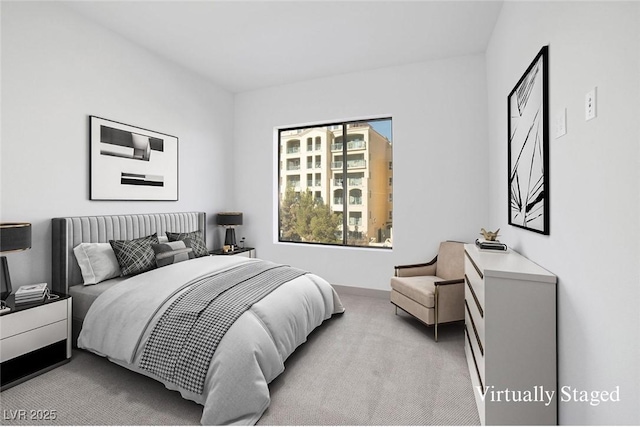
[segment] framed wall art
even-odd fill
[[[133,200],[156,201],[178,201],[178,138],[173,136],[109,120],[90,115],[90,200]]]
[[[549,184],[548,173],[549,169],[548,136],[549,132],[548,115],[548,46],[544,46],[527,69],[508,96],[508,224],[546,235],[549,235]]]

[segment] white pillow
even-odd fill
[[[74,253],[80,267],[85,285],[93,285],[114,277],[118,277],[121,273],[119,265],[112,247],[109,243],[82,243],[74,248]]]

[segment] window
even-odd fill
[[[280,242],[390,248],[392,244],[392,145],[391,118],[352,122],[334,123],[310,127],[279,129],[279,192],[278,197],[279,205],[278,226]],[[308,156],[300,150],[302,140],[307,152],[314,150],[315,156]]]

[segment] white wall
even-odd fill
[[[333,284],[387,290],[394,265],[426,261],[433,257],[441,240],[474,240],[481,227],[489,227],[486,198],[488,194],[486,163],[487,132],[485,63],[482,55],[478,55],[363,72],[244,93],[236,96],[235,137],[235,186],[236,208],[245,212],[245,224],[238,232],[239,236],[246,236],[248,245],[257,247],[258,257],[292,264],[319,274]],[[275,243],[277,154],[277,142],[274,137],[275,127],[390,115],[393,119],[394,186],[393,190],[394,250],[323,247],[307,245]]]
[[[50,2],[2,2],[2,109],[1,152],[1,221],[31,221],[33,233],[32,249],[23,253],[9,254],[8,258],[14,286],[50,280],[51,218],[56,216],[162,212],[201,210],[211,214],[225,207],[230,199],[229,178],[233,122],[233,96],[197,76],[134,45],[119,36],[100,28],[61,5]],[[173,135],[179,137],[179,202],[121,202],[89,200],[89,114]],[[208,232],[209,240],[217,234],[210,214]]]
[[[620,385],[620,402],[592,406],[588,403],[560,403],[559,418],[561,424],[640,424],[640,347],[640,280],[639,271],[640,209],[639,205],[640,113],[640,4],[615,2],[505,2],[486,54],[489,110],[490,198],[490,222],[501,227],[502,240],[558,276],[558,327],[559,385],[590,391],[613,390]],[[506,97],[541,47],[549,44],[550,118],[567,107],[567,134],[559,139],[550,136],[550,236],[543,236],[507,225],[506,140],[507,119]],[[598,118],[587,122],[584,118],[584,95],[597,85]]]

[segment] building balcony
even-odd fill
[[[354,168],[362,168],[366,167],[366,160],[362,159],[357,159],[359,160],[347,160],[347,168],[351,169]]]
[[[366,160],[362,159],[357,159],[359,160],[348,160],[347,163],[347,168],[350,169],[361,168],[365,168],[366,166]],[[342,169],[343,167],[343,161],[337,161],[331,163],[331,169]]]
[[[355,140],[353,141],[348,141],[347,144],[347,150],[356,150],[365,149],[366,147],[366,141],[362,140]],[[343,149],[343,143],[333,143],[335,144],[331,144],[331,151],[342,151]]]

